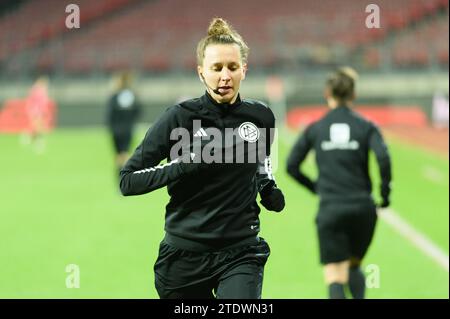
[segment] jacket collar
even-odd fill
[[[202,103],[205,108],[211,111],[221,114],[225,114],[235,109],[241,105],[242,103],[239,92],[234,104],[233,102],[232,104],[226,103],[219,103],[213,99],[211,95],[206,91],[205,90],[205,94],[201,97],[203,103]]]
[[[349,111],[350,109],[350,107],[348,105],[344,104],[340,104],[333,109],[331,110],[334,111],[338,112],[345,111]]]

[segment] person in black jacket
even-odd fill
[[[381,207],[389,206],[391,174],[391,162],[387,147],[378,128],[371,122],[363,118],[351,109],[355,96],[355,82],[357,75],[355,71],[347,66],[338,70],[328,78],[325,91],[325,95],[330,110],[323,118],[307,127],[294,146],[288,158],[287,165],[288,174],[313,193],[320,196],[319,210],[316,219],[320,251],[320,260],[324,267],[324,276],[329,288],[329,298],[345,298],[344,287],[347,283],[354,298],[364,298],[365,288],[365,278],[359,266],[369,246],[373,236],[377,218],[375,205],[371,194],[372,188],[368,170],[369,158],[369,149],[375,152],[381,175]],[[310,150],[314,150],[319,173],[318,180],[314,182],[298,168]]]
[[[147,132],[145,137],[121,172],[120,189],[125,196],[144,194],[167,185],[170,200],[166,207],[165,226],[166,234],[160,245],[158,257],[154,267],[156,288],[160,298],[261,298],[263,272],[270,250],[266,241],[258,235],[260,228],[259,215],[260,209],[256,201],[258,192],[261,198],[261,204],[268,210],[279,212],[284,208],[284,197],[273,178],[270,162],[270,147],[273,138],[275,119],[271,110],[259,101],[241,98],[239,94],[240,83],[245,77],[247,67],[248,47],[238,33],[223,19],[215,18],[209,26],[208,35],[200,41],[197,48],[198,76],[207,89],[203,96],[185,101],[168,108]],[[167,158],[165,165],[159,163]]]
[[[135,93],[131,87],[131,73],[127,72],[122,72],[117,77],[117,87],[108,102],[106,119],[108,127],[112,137],[115,154],[115,162],[118,176],[123,166],[129,157],[130,145],[132,141],[133,131],[136,123],[141,112],[141,107]]]

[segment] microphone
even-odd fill
[[[214,89],[207,84],[204,77],[202,73],[200,73],[200,75],[202,79],[202,81],[206,87],[210,89],[213,93],[220,95],[220,92],[218,88]]]

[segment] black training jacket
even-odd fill
[[[309,126],[301,135],[289,155],[287,163],[287,170],[290,175],[311,191],[319,194],[321,200],[366,199],[371,197],[372,187],[368,169],[369,163],[368,155],[370,149],[374,151],[379,167],[381,178],[381,196],[385,199],[389,199],[391,176],[391,163],[389,153],[378,128],[372,123],[359,115],[346,106],[340,106],[328,112],[323,118]],[[319,173],[317,182],[313,181],[302,172],[299,167],[310,150],[314,150]]]
[[[269,157],[275,121],[272,111],[260,101],[238,98],[234,104],[217,104],[209,94],[205,93],[202,97],[189,100],[168,108],[165,112],[147,132],[144,139],[121,171],[120,188],[124,196],[144,194],[167,185],[170,200],[166,207],[165,230],[170,234],[193,241],[212,243],[216,242],[225,243],[256,235],[260,230],[258,217],[260,209],[256,201],[257,193],[265,186],[273,184]],[[215,155],[218,159],[206,164],[202,157],[200,167],[195,174],[190,174],[181,160],[181,151],[173,152],[188,147],[193,162],[199,158],[194,145],[200,146],[204,154]],[[238,163],[237,154],[242,155],[243,150],[245,158]],[[188,132],[188,139],[179,132]],[[251,151],[258,147],[256,156]],[[166,159],[167,163],[159,164]]]
[[[139,116],[141,112],[141,107],[134,92],[129,89],[124,89],[117,92],[112,95],[108,102],[107,109],[106,120],[107,124],[111,131],[115,132],[117,134],[126,133],[131,131]]]

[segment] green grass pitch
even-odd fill
[[[0,165],[2,169],[0,183],[0,298],[158,298],[153,283],[153,266],[163,234],[164,212],[168,197],[165,188],[144,196],[124,198],[120,196],[114,174],[113,157],[109,136],[105,130],[99,129],[57,130],[48,136],[46,153],[39,155],[19,143],[19,137],[14,135],[0,135]],[[280,214],[261,211],[261,234],[271,245],[271,255],[266,265],[263,298],[326,298],[326,289],[322,281],[322,271],[318,262],[317,240],[314,225],[317,199],[309,194],[285,174],[283,167],[290,145],[283,137],[279,144],[279,156],[280,168],[276,173],[277,182],[285,193],[287,204],[285,211]],[[392,153],[394,184],[391,207],[415,228],[427,236],[448,255],[449,231],[448,160],[391,139],[389,145]],[[367,291],[367,298],[448,298],[448,272],[382,221],[377,226],[375,238],[364,263],[366,273],[371,274],[369,265],[375,265],[379,271],[379,285]],[[77,264],[80,270],[80,289],[66,288],[66,267],[70,264]],[[376,165],[371,165],[376,191],[378,182]],[[305,164],[305,169],[314,174],[314,167],[310,158]]]

